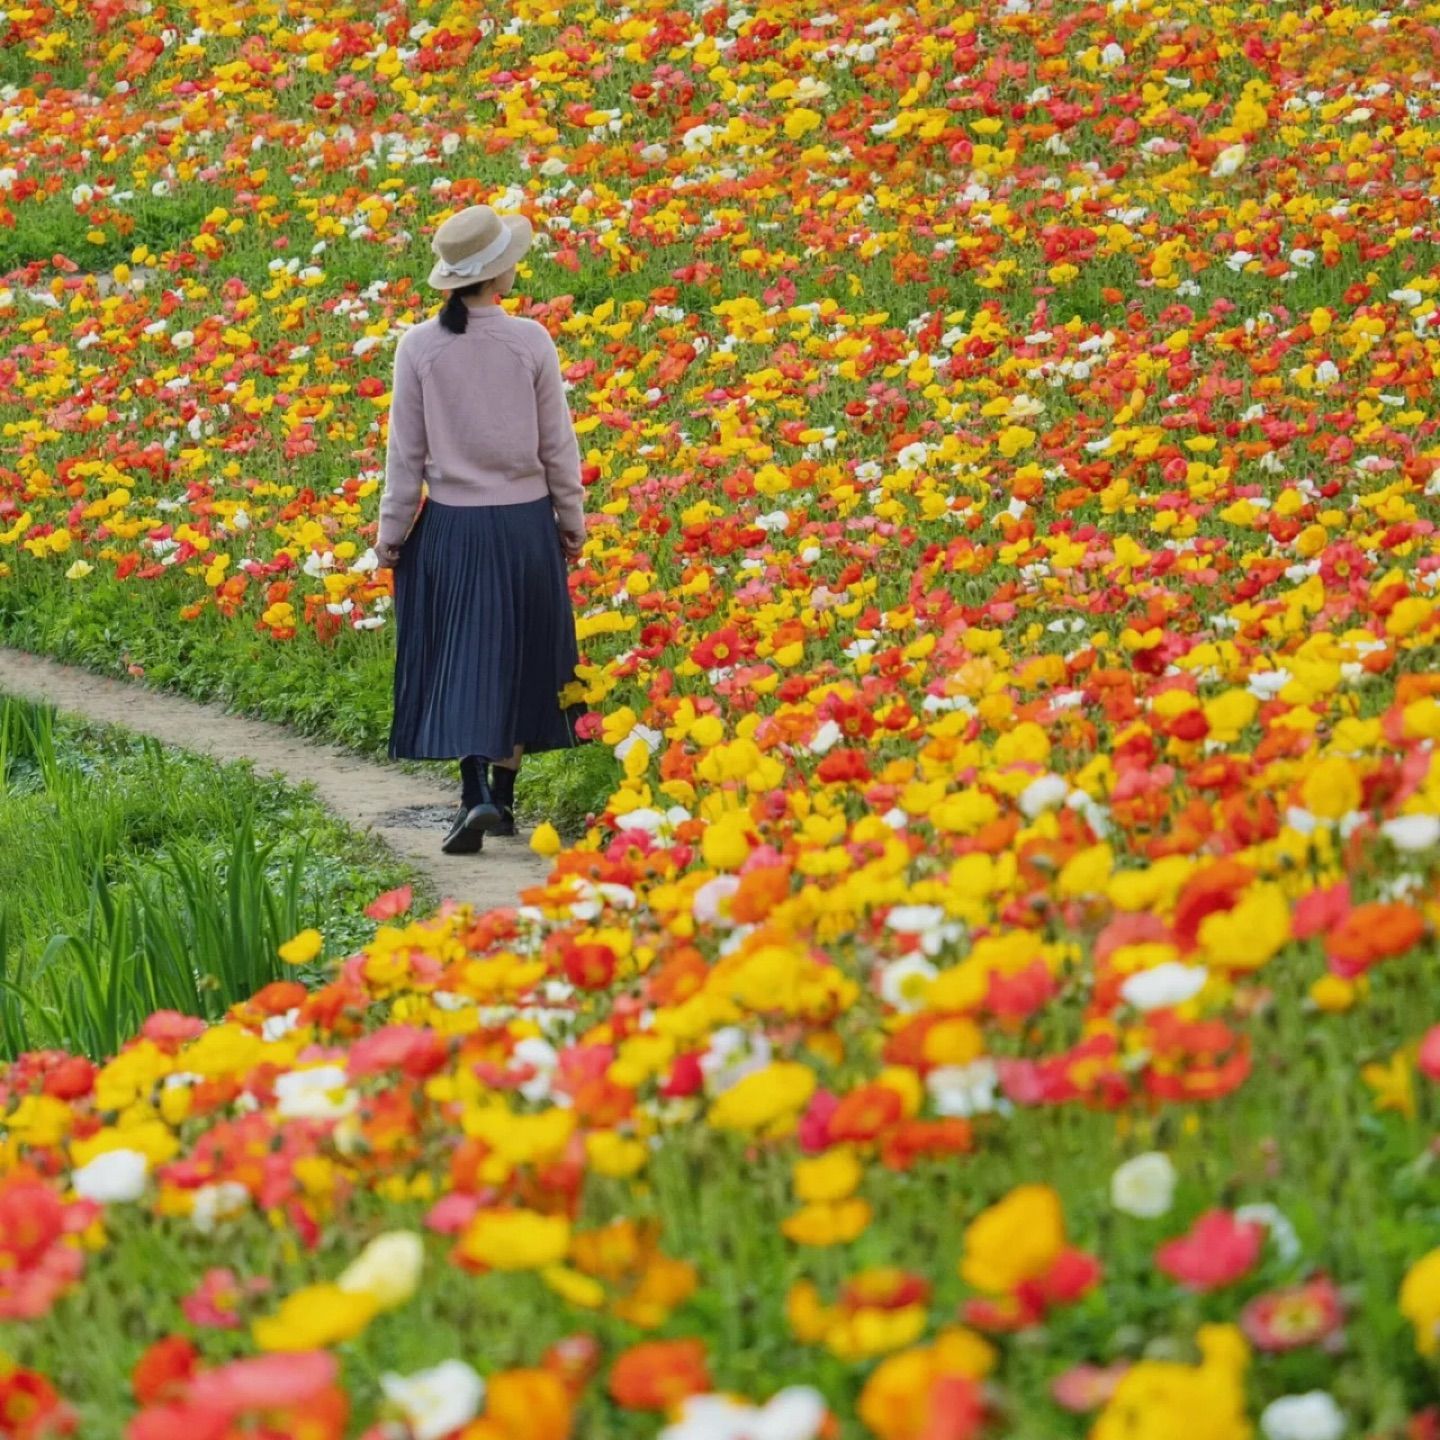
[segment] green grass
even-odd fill
[[[329,816],[315,801],[276,780],[166,749],[153,740],[59,719],[47,708],[7,698],[0,701],[0,1051],[9,1054],[44,1044],[101,1055],[115,1051],[156,1008],[213,1016],[285,972],[275,948],[299,930],[313,925],[325,935],[327,956],[350,954],[374,932],[362,909],[379,892],[414,878],[406,868]]]
[[[197,232],[212,207],[212,198],[202,190],[189,190],[173,197],[146,196],[135,200],[128,209],[136,223],[128,235],[118,235],[112,227],[101,226],[107,238],[98,244],[87,238],[94,222],[76,210],[68,191],[26,207],[23,224],[8,230],[0,230],[0,274],[62,254],[88,270],[107,270],[120,263],[129,261],[137,246],[144,244],[156,252],[183,247]]]

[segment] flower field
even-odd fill
[[[369,750],[384,742],[392,645],[389,581],[372,554],[394,341],[429,312],[427,236],[459,205],[524,210],[538,231],[513,304],[556,336],[585,458],[592,529],[572,576],[591,746],[565,759],[593,814],[578,839],[536,830],[552,878],[510,911],[410,916],[403,893],[378,897],[374,938],[315,987],[275,982],[213,1024],[161,1011],[114,1057],[31,1052],[0,1073],[0,1436],[412,1440],[1003,1440],[1419,1440],[1440,1435],[1440,891],[1440,4],[940,3],[318,3],[36,0],[0,21],[0,638],[252,709]],[[308,930],[281,951],[304,968],[326,942]]]

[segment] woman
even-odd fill
[[[513,788],[523,753],[572,746],[581,709],[560,695],[573,680],[579,653],[564,563],[580,556],[585,531],[580,456],[553,341],[539,321],[507,314],[498,303],[514,284],[517,263],[532,242],[529,221],[479,205],[461,210],[440,226],[431,244],[437,258],[428,283],[448,296],[441,312],[403,333],[395,353],[385,484],[375,548],[381,566],[393,568],[397,642],[390,758],[460,760],[462,802],[441,848],[449,853],[478,853],[487,832],[514,835]]]

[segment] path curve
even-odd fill
[[[204,704],[128,681],[115,679],[13,649],[0,647],[0,692],[47,704],[93,722],[117,726],[223,762],[250,761],[259,773],[276,773],[293,785],[310,783],[319,802],[352,827],[373,833],[432,882],[440,897],[467,903],[482,911],[518,903],[521,891],[547,881],[550,865],[532,852],[524,838],[489,837],[479,856],[448,856],[438,846],[458,803],[458,781],[453,789],[364,758],[339,747],[306,740],[278,725],[233,714],[214,704]]]

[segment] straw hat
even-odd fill
[[[438,258],[429,275],[429,285],[442,291],[460,288],[501,274],[517,262],[529,248],[534,234],[529,220],[522,214],[499,214],[488,205],[481,204],[462,209],[442,223],[432,239],[432,249]]]

